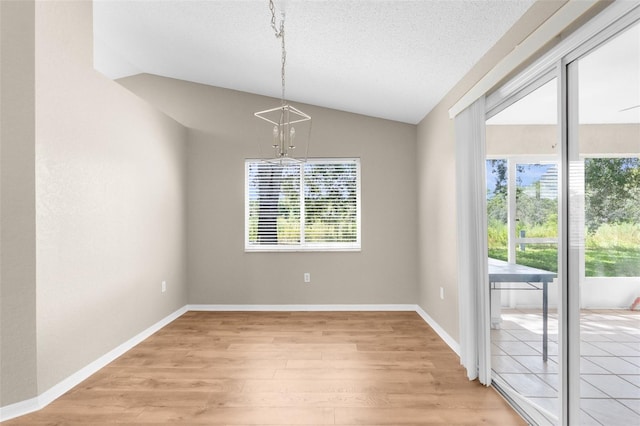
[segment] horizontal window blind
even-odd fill
[[[250,251],[313,250],[360,250],[360,165],[358,159],[332,159],[328,160],[314,159],[301,163],[272,163],[259,160],[246,160],[246,175],[245,250]]]

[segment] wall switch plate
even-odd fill
[[[166,292],[166,281],[162,281],[161,286],[161,291],[162,293]]]
[[[309,283],[311,282],[310,273],[304,273],[304,281],[305,283]]]
[[[444,288],[442,287],[440,287],[440,297],[443,301],[444,299]]]

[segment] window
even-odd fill
[[[350,251],[360,250],[360,164],[359,159],[311,159],[303,163],[279,163],[260,160],[245,160],[245,251]]]

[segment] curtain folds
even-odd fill
[[[480,382],[488,386],[491,382],[490,349],[490,320],[488,270],[486,202],[485,135],[485,100],[484,96],[455,117],[456,165],[458,272],[461,365],[465,366],[469,380],[478,378]]]

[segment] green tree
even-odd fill
[[[488,177],[489,179],[493,179],[493,190],[487,192],[487,214],[489,223],[495,222],[505,224],[507,223],[507,217],[508,213],[507,208],[507,161],[503,159],[492,159],[487,161],[491,171]]]
[[[517,219],[518,217],[520,227],[533,227],[543,225],[551,220],[555,221],[557,224],[557,199],[548,199],[536,197],[533,197],[524,192],[519,192],[517,195]]]
[[[588,230],[592,232],[603,224],[624,223],[640,223],[640,163],[638,158],[590,158],[585,160],[585,219]]]
[[[492,175],[494,178],[494,186],[493,195],[503,195],[505,198],[507,194],[507,161],[503,159],[495,159],[493,160],[487,160],[491,166],[492,170]]]

